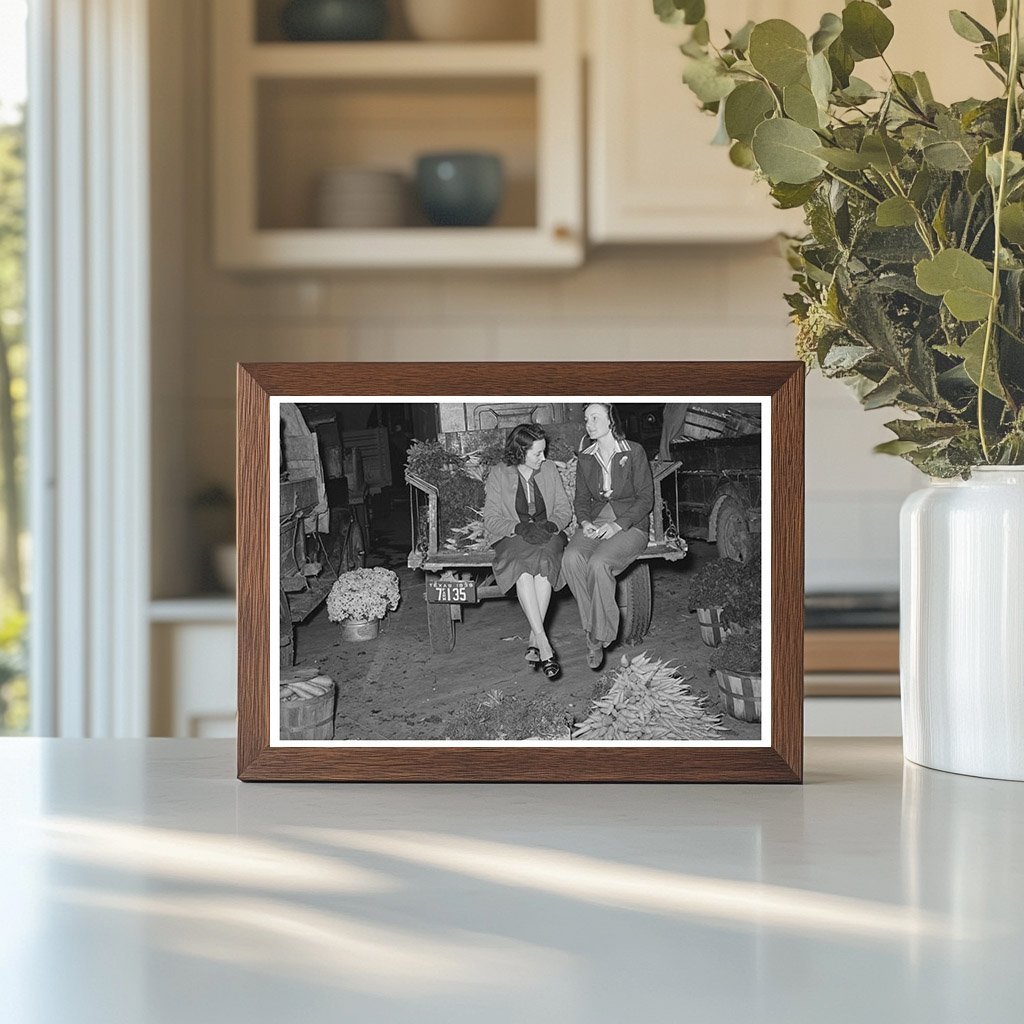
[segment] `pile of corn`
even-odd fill
[[[667,661],[649,659],[645,653],[630,659],[623,655],[620,666],[614,671],[610,691],[593,703],[590,715],[573,730],[572,738],[586,740],[717,740],[725,730],[721,714],[710,713],[705,697],[694,694]]]
[[[331,692],[334,686],[333,680],[328,676],[320,673],[315,669],[293,669],[288,670],[287,675],[282,674],[280,685],[280,699],[285,702],[321,697]]]

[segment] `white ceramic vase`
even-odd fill
[[[963,774],[1024,781],[1024,467],[976,467],[970,480],[937,481],[908,497],[901,512],[901,593],[900,660],[904,754],[909,760],[927,767]]]

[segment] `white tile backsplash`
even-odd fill
[[[525,360],[792,359],[793,336],[781,295],[788,286],[787,268],[770,247],[713,246],[686,250],[671,248],[600,252],[593,261],[573,272],[529,273],[387,272],[294,278],[263,275],[258,281],[214,272],[198,253],[188,276],[187,344],[192,370],[185,385],[191,413],[187,448],[197,484],[232,477],[234,362],[262,360]],[[809,589],[896,587],[898,506],[917,483],[915,470],[898,460],[872,454],[872,446],[885,438],[886,411],[866,415],[842,384],[811,375],[807,381],[807,584]]]

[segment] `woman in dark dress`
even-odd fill
[[[495,465],[487,476],[484,515],[485,533],[495,552],[493,570],[497,584],[504,593],[516,587],[517,597],[530,625],[530,641],[525,660],[542,668],[548,679],[558,678],[560,666],[546,633],[544,623],[552,592],[565,584],[561,576],[562,553],[567,541],[563,531],[571,520],[572,510],[557,468],[546,460],[547,436],[539,425],[528,423],[517,426],[510,432],[505,451],[505,465]]]

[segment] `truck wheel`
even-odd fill
[[[619,605],[621,617],[620,635],[624,643],[633,644],[641,643],[650,629],[652,614],[652,591],[650,565],[646,562],[639,562],[618,580],[617,601]]]
[[[718,510],[716,537],[719,556],[741,562],[749,562],[753,556],[755,549],[754,539],[748,528],[746,514],[739,500],[732,496],[725,496]]]
[[[455,628],[454,621],[451,616],[450,605],[444,604],[426,603],[428,630],[432,652],[436,654],[447,654],[453,650],[455,643]],[[438,574],[428,573],[426,577],[428,583],[435,581],[439,578]]]

